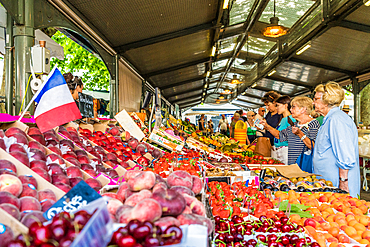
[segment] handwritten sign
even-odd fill
[[[126,110],[122,110],[122,111],[118,113],[115,117],[115,118],[123,128],[126,132],[127,131],[133,136],[140,141],[145,137],[145,135],[137,125],[127,112]]]
[[[93,201],[101,197],[101,196],[84,181],[81,181],[76,185],[66,194],[47,210],[43,215],[45,219],[50,220],[57,214],[64,211],[69,212],[75,211]]]
[[[88,118],[94,118],[94,106],[93,97],[89,95],[81,93],[79,93],[79,109],[81,113],[82,116]]]

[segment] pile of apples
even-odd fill
[[[109,197],[108,206],[108,210],[112,219],[116,222],[127,224],[132,220],[139,220],[140,222],[149,221],[154,222],[155,226],[159,227],[164,231],[169,226],[173,225],[177,226],[191,224],[198,224],[207,226],[209,234],[213,228],[212,222],[204,216],[206,212],[204,205],[196,199],[195,195],[201,192],[203,183],[199,177],[191,175],[184,171],[177,171],[172,173],[166,180],[150,171],[145,171],[129,170],[124,175],[125,182],[121,182],[117,193],[106,193],[102,195]]]
[[[83,136],[99,146],[109,154],[113,154],[122,162],[118,164],[120,164],[125,168],[129,167],[125,161],[134,160],[141,165],[146,167],[150,164],[150,160],[143,156],[147,153],[151,154],[155,159],[160,158],[163,154],[163,152],[144,142],[140,142],[135,138],[131,136],[127,131],[123,134],[121,134],[119,127],[112,127],[105,133],[98,131],[94,131],[93,133],[89,130],[80,128],[79,131],[80,135]],[[121,141],[121,135],[125,136],[124,137],[125,141]]]
[[[61,144],[53,131],[47,132],[43,135],[37,128],[30,128],[28,132],[32,135],[37,135],[35,133],[43,138],[48,146],[48,148],[57,153],[51,153],[47,155],[46,148],[37,141],[28,141],[26,133],[20,129],[15,127],[10,127],[4,133],[1,129],[0,134],[0,147],[7,151],[11,155],[46,180],[65,192],[67,192],[74,186],[83,179],[83,173],[80,168],[90,175],[92,176],[96,176],[95,170],[90,171],[84,168],[78,160],[75,161],[65,156],[64,157],[74,165],[67,167],[65,161],[61,155],[72,155],[72,151],[63,154],[61,150],[68,150],[72,149],[68,140],[62,140]],[[89,178],[84,181],[97,191],[102,188],[101,182],[92,178]],[[81,149],[79,154],[81,162],[85,161],[89,162],[87,156]],[[73,155],[77,156],[73,151]]]
[[[13,163],[7,160],[0,160],[0,169],[2,173],[0,176],[0,208],[2,209],[28,227],[36,220],[44,222],[43,212],[49,209],[57,200],[55,193],[51,189],[38,190],[38,182],[32,175],[23,175],[17,176],[17,168]]]

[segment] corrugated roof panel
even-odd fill
[[[364,5],[363,5],[347,17],[344,19],[346,20],[354,22],[359,23],[366,25],[370,25],[370,8]]]
[[[190,92],[175,96],[171,97],[168,98],[169,101],[176,101],[190,97],[194,96],[198,96],[202,94],[202,90],[198,90]]]
[[[280,92],[284,92],[289,95],[292,94],[294,94],[301,91],[306,90],[306,88],[301,86],[297,86],[292,84],[284,83],[285,82],[276,81],[264,78],[258,82],[257,85],[261,87],[265,88],[269,90],[272,90]]]
[[[196,88],[202,86],[203,84],[203,80],[199,80],[191,83],[183,84],[183,85],[170,88],[163,90],[163,94],[168,97],[171,97],[171,95],[180,93],[186,91],[187,91],[192,88]]]

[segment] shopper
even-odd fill
[[[293,123],[297,121],[291,116],[290,108],[291,110],[291,104],[290,106],[291,101],[290,97],[286,95],[277,98],[276,103],[277,113],[282,115],[283,117],[278,125],[276,129],[267,124],[264,120],[262,122],[265,127],[274,137],[274,146],[272,146],[272,150],[271,154],[272,158],[275,158],[279,160],[283,163],[287,165],[288,163],[288,141],[280,141],[279,138],[280,131],[284,130],[290,126],[288,120],[289,117]]]
[[[219,128],[221,134],[227,135],[227,130],[229,127],[227,119],[226,119],[224,114],[223,113],[222,118],[219,122],[218,128]]]
[[[206,131],[205,124],[205,120],[206,122],[205,117],[205,116],[206,115],[202,114],[198,122],[198,126],[199,130],[203,132]]]
[[[234,132],[236,123],[240,120],[240,115],[239,113],[235,113],[233,117],[233,119],[230,125],[230,137],[233,138],[234,138]]]
[[[257,118],[259,115],[261,119],[264,118],[265,114],[266,111],[264,107],[260,107],[258,110]]]
[[[323,121],[323,119],[324,117],[316,111],[314,109],[311,113],[311,116],[317,120],[318,120],[318,122],[320,123],[320,127],[322,125]]]
[[[242,109],[238,110],[240,111],[236,111],[238,112],[240,116],[239,120],[241,120],[245,122],[246,120],[247,122],[247,119],[244,115],[243,117],[244,114]]]
[[[256,138],[256,133],[257,129],[255,125],[255,119],[256,113],[252,111],[248,111],[247,114],[247,121],[245,122],[247,125],[247,144],[250,145]]]
[[[71,73],[65,73],[67,74],[63,74],[65,80],[68,86],[73,98],[77,103],[79,98],[79,97],[78,93],[82,93],[83,88],[83,84],[81,79],[79,77],[71,75],[73,74]]]
[[[213,133],[214,131],[214,125],[212,121],[212,120],[211,118],[208,122],[208,128],[210,129],[210,133]]]
[[[321,84],[316,87],[315,92],[314,103],[316,111],[324,116],[324,121],[318,133],[316,144],[314,151],[313,162],[314,173],[320,175],[325,179],[332,182],[334,187],[338,187],[349,192],[352,197],[356,197],[360,195],[360,174],[359,161],[358,138],[358,132],[355,123],[349,118],[347,114],[340,110],[339,107],[344,98],[344,93],[342,88],[335,82],[330,82],[325,85]]]
[[[312,150],[312,145],[314,145],[317,133],[320,126],[318,121],[310,116],[313,106],[312,107],[313,100],[307,97],[295,97],[291,102],[291,113],[293,118],[297,120],[297,122],[295,122],[293,127],[289,125],[286,129],[280,130],[278,138],[280,142],[288,141],[288,165],[295,164],[298,158],[302,153],[303,149],[306,147]]]
[[[280,96],[281,95],[276,92],[272,91],[270,91],[266,93],[262,99],[262,100],[267,108],[268,112],[265,118],[267,124],[271,126],[272,128],[276,128],[278,124],[281,120],[283,116],[282,115],[277,113],[276,105],[276,101]],[[274,137],[267,129],[264,135],[264,136],[269,138],[272,147],[274,144]]]

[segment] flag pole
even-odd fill
[[[22,113],[20,117],[17,121],[21,121],[21,120],[24,116],[27,111],[31,105],[37,97],[46,84],[49,79],[54,72],[56,68],[57,70],[57,65],[55,65],[51,72],[49,74],[45,82],[46,83],[43,83],[40,89],[36,92],[27,106]]]

